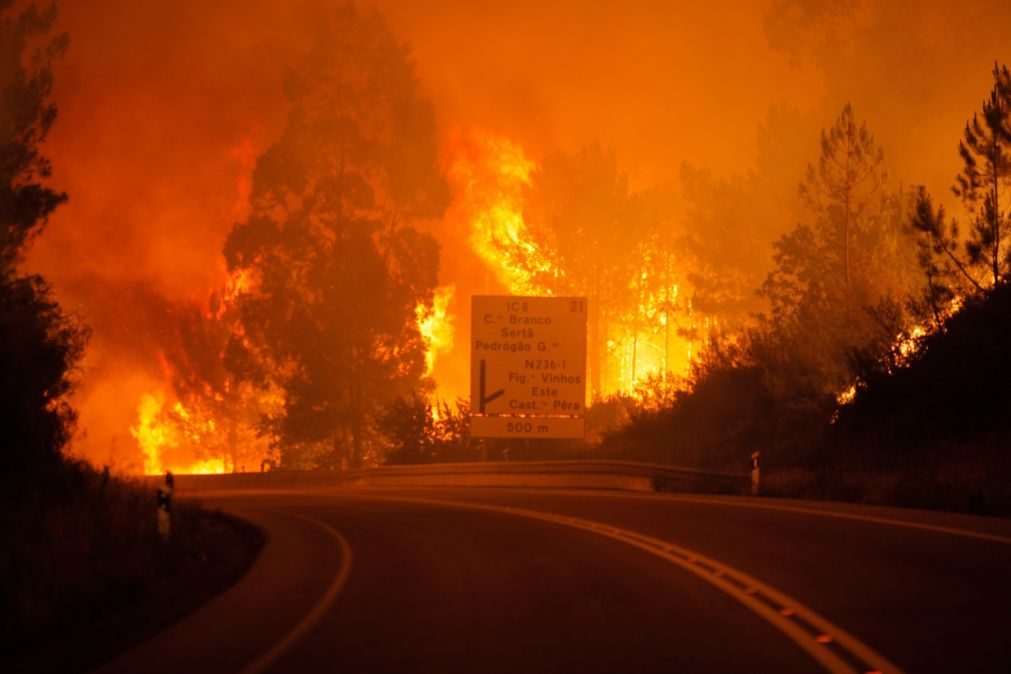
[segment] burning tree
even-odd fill
[[[420,220],[441,214],[449,191],[437,167],[433,112],[421,97],[407,50],[397,43],[377,11],[362,12],[346,3],[322,29],[314,47],[289,75],[286,88],[292,106],[284,135],[258,159],[254,175],[249,219],[233,227],[224,250],[229,269],[248,271],[252,287],[238,298],[239,313],[249,352],[284,394],[283,410],[271,418],[269,427],[287,463],[297,462],[301,447],[317,460],[359,466],[372,446],[374,418],[389,401],[423,387],[426,346],[417,324],[419,304],[431,308],[438,270],[438,248],[433,238],[413,226]]]
[[[550,281],[552,294],[584,295],[588,298],[587,355],[591,396],[601,395],[605,377],[609,331],[617,316],[622,293],[629,287],[636,251],[637,233],[631,230],[634,225],[626,176],[619,171],[613,150],[606,149],[598,143],[584,148],[574,156],[559,154],[549,158],[535,174],[527,201],[528,217],[541,244],[541,250],[547,251],[558,274]]]

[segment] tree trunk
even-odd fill
[[[238,403],[237,396],[233,390],[229,390],[226,394],[228,402],[227,423],[228,421],[227,443],[228,451],[231,461],[233,473],[238,471],[237,463],[238,445],[238,424],[237,417]]]
[[[663,359],[664,366],[663,379],[666,383],[670,370],[670,325],[672,302],[672,289],[670,269],[671,264],[669,253],[664,256],[664,361]]]
[[[600,316],[601,312],[600,305],[600,272],[598,266],[593,271],[589,302],[589,324],[588,334],[589,349],[588,360],[590,368],[590,384],[591,400],[596,398],[600,394],[602,381],[601,372],[602,356],[600,346],[601,339],[600,330]]]
[[[994,145],[994,159],[992,167],[992,204],[993,208],[992,221],[992,268],[994,283],[994,287],[998,284],[1000,277],[999,259],[1000,237],[1000,224],[999,191],[999,168],[996,160],[1000,155],[1000,149],[995,136]]]
[[[850,297],[851,287],[850,250],[850,227],[851,191],[853,183],[850,170],[850,158],[854,141],[852,134],[852,129],[848,129],[850,147],[847,149],[846,162],[845,190],[844,231],[844,292],[845,314],[848,329],[851,318]]]
[[[351,467],[356,468],[360,467],[362,462],[363,428],[363,412],[360,368],[356,362],[352,367],[350,386],[350,399],[352,446],[350,461]]]

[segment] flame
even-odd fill
[[[545,296],[571,293],[571,289],[563,286],[567,270],[557,267],[549,236],[538,236],[548,231],[524,218],[524,190],[533,186],[537,165],[515,141],[473,131],[455,145],[449,176],[457,196],[456,203],[468,228],[467,235],[470,246],[506,291],[512,294]],[[608,307],[606,332],[600,363],[589,363],[589,368],[600,368],[603,396],[619,392],[643,399],[658,394],[644,389],[660,385],[665,389],[685,379],[692,359],[693,345],[683,334],[693,325],[678,325],[684,321],[695,322],[685,305],[677,307],[682,291],[673,253],[662,254],[655,246],[645,245],[637,272],[618,305]]]
[[[143,456],[143,473],[149,475],[158,475],[168,471],[180,474],[219,474],[227,472],[225,459],[212,457],[187,460],[170,455],[188,441],[196,443],[202,439],[201,432],[215,432],[214,420],[203,421],[194,426],[194,415],[179,402],[168,408],[164,392],[142,394],[138,407],[138,423],[130,428],[131,433],[137,441]]]
[[[455,285],[439,286],[435,292],[432,306],[428,307],[423,303],[419,303],[416,310],[418,328],[426,344],[425,358],[426,362],[426,377],[432,374],[437,356],[442,353],[449,351],[453,346],[454,340],[454,333],[453,316],[449,314],[449,305],[455,295],[456,289]]]
[[[464,207],[464,216],[470,224],[469,240],[473,249],[510,293],[536,295],[551,294],[550,289],[542,286],[536,279],[541,274],[551,275],[554,270],[545,254],[534,242],[523,216],[523,189],[530,184],[535,165],[525,154],[520,146],[504,138],[474,133],[464,142],[465,146],[451,166],[449,177]]]
[[[164,473],[161,461],[161,455],[164,449],[178,444],[174,431],[170,426],[160,423],[158,419],[162,411],[165,402],[163,394],[144,394],[141,398],[138,408],[138,424],[130,428],[131,433],[140,446],[143,458],[143,472],[148,475]]]
[[[837,395],[836,399],[838,406],[844,406],[850,404],[855,399],[857,391],[856,384],[852,384]]]

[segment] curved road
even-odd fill
[[[270,535],[263,553],[243,580],[187,618],[104,667],[103,672],[671,672],[868,672],[1011,672],[1011,521],[911,511],[743,498],[512,489],[400,489],[329,488],[260,491],[225,490],[200,494],[205,502],[260,524]]]

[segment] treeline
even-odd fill
[[[693,370],[690,388],[677,395],[672,407],[637,414],[630,425],[605,439],[606,452],[728,469],[745,467],[750,451],[761,450],[778,492],[823,495],[990,511],[1008,511],[1007,453],[997,449],[1007,414],[1008,357],[999,342],[1006,319],[1011,258],[1007,201],[1011,184],[1011,79],[1005,67],[994,66],[992,91],[964,128],[959,150],[963,165],[952,189],[969,221],[964,234],[923,189],[889,190],[884,155],[848,106],[821,138],[821,156],[799,188],[809,217],[774,243],[775,267],[758,290],[770,305],[750,326],[737,333],[717,335]]]
[[[172,619],[233,583],[249,565],[262,541],[258,532],[237,529],[222,517],[210,516],[194,504],[176,505],[171,540],[162,542],[156,529],[154,489],[113,476],[65,454],[75,429],[76,415],[67,398],[79,381],[79,369],[89,332],[79,320],[61,308],[45,278],[19,270],[29,246],[42,234],[50,215],[69,198],[51,185],[51,164],[41,150],[58,114],[51,98],[54,62],[68,49],[68,35],[55,32],[57,5],[0,1],[0,208],[0,579],[0,620],[5,630],[5,647],[0,655],[0,671],[84,671],[170,623]]]

